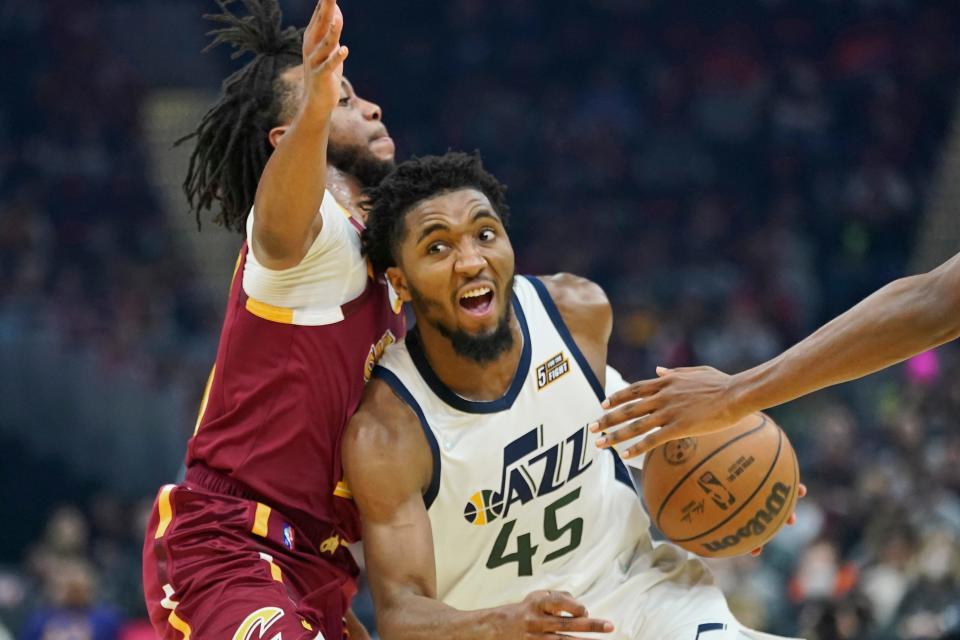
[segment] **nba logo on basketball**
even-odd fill
[[[283,528],[282,536],[282,540],[285,547],[292,550],[294,546],[294,532],[292,528],[289,524],[285,524]]]

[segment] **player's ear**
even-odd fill
[[[275,149],[278,145],[280,140],[285,134],[289,128],[289,125],[283,125],[272,128],[269,133],[268,136],[271,146]]]
[[[403,274],[397,266],[386,268],[385,275],[388,280],[401,301],[406,302],[411,301],[410,291]]]

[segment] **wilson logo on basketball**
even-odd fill
[[[708,551],[715,552],[738,545],[744,539],[764,533],[767,528],[781,512],[786,504],[794,486],[776,482],[772,488],[770,493],[766,499],[764,506],[749,520],[733,534],[704,544],[703,545]]]

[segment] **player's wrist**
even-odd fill
[[[723,406],[727,407],[727,412],[733,422],[761,409],[753,400],[753,386],[749,370],[728,376],[723,394]]]
[[[480,637],[488,637],[492,639],[500,639],[509,637],[516,631],[518,618],[521,614],[522,605],[517,604],[509,604],[481,611],[477,629],[481,630]]]

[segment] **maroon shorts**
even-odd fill
[[[213,492],[187,483],[165,486],[159,491],[148,526],[143,550],[143,573],[145,597],[152,625],[163,640],[215,640],[272,638],[341,640],[344,635],[342,619],[356,590],[356,565],[336,534],[315,541],[275,510],[255,500]]]

